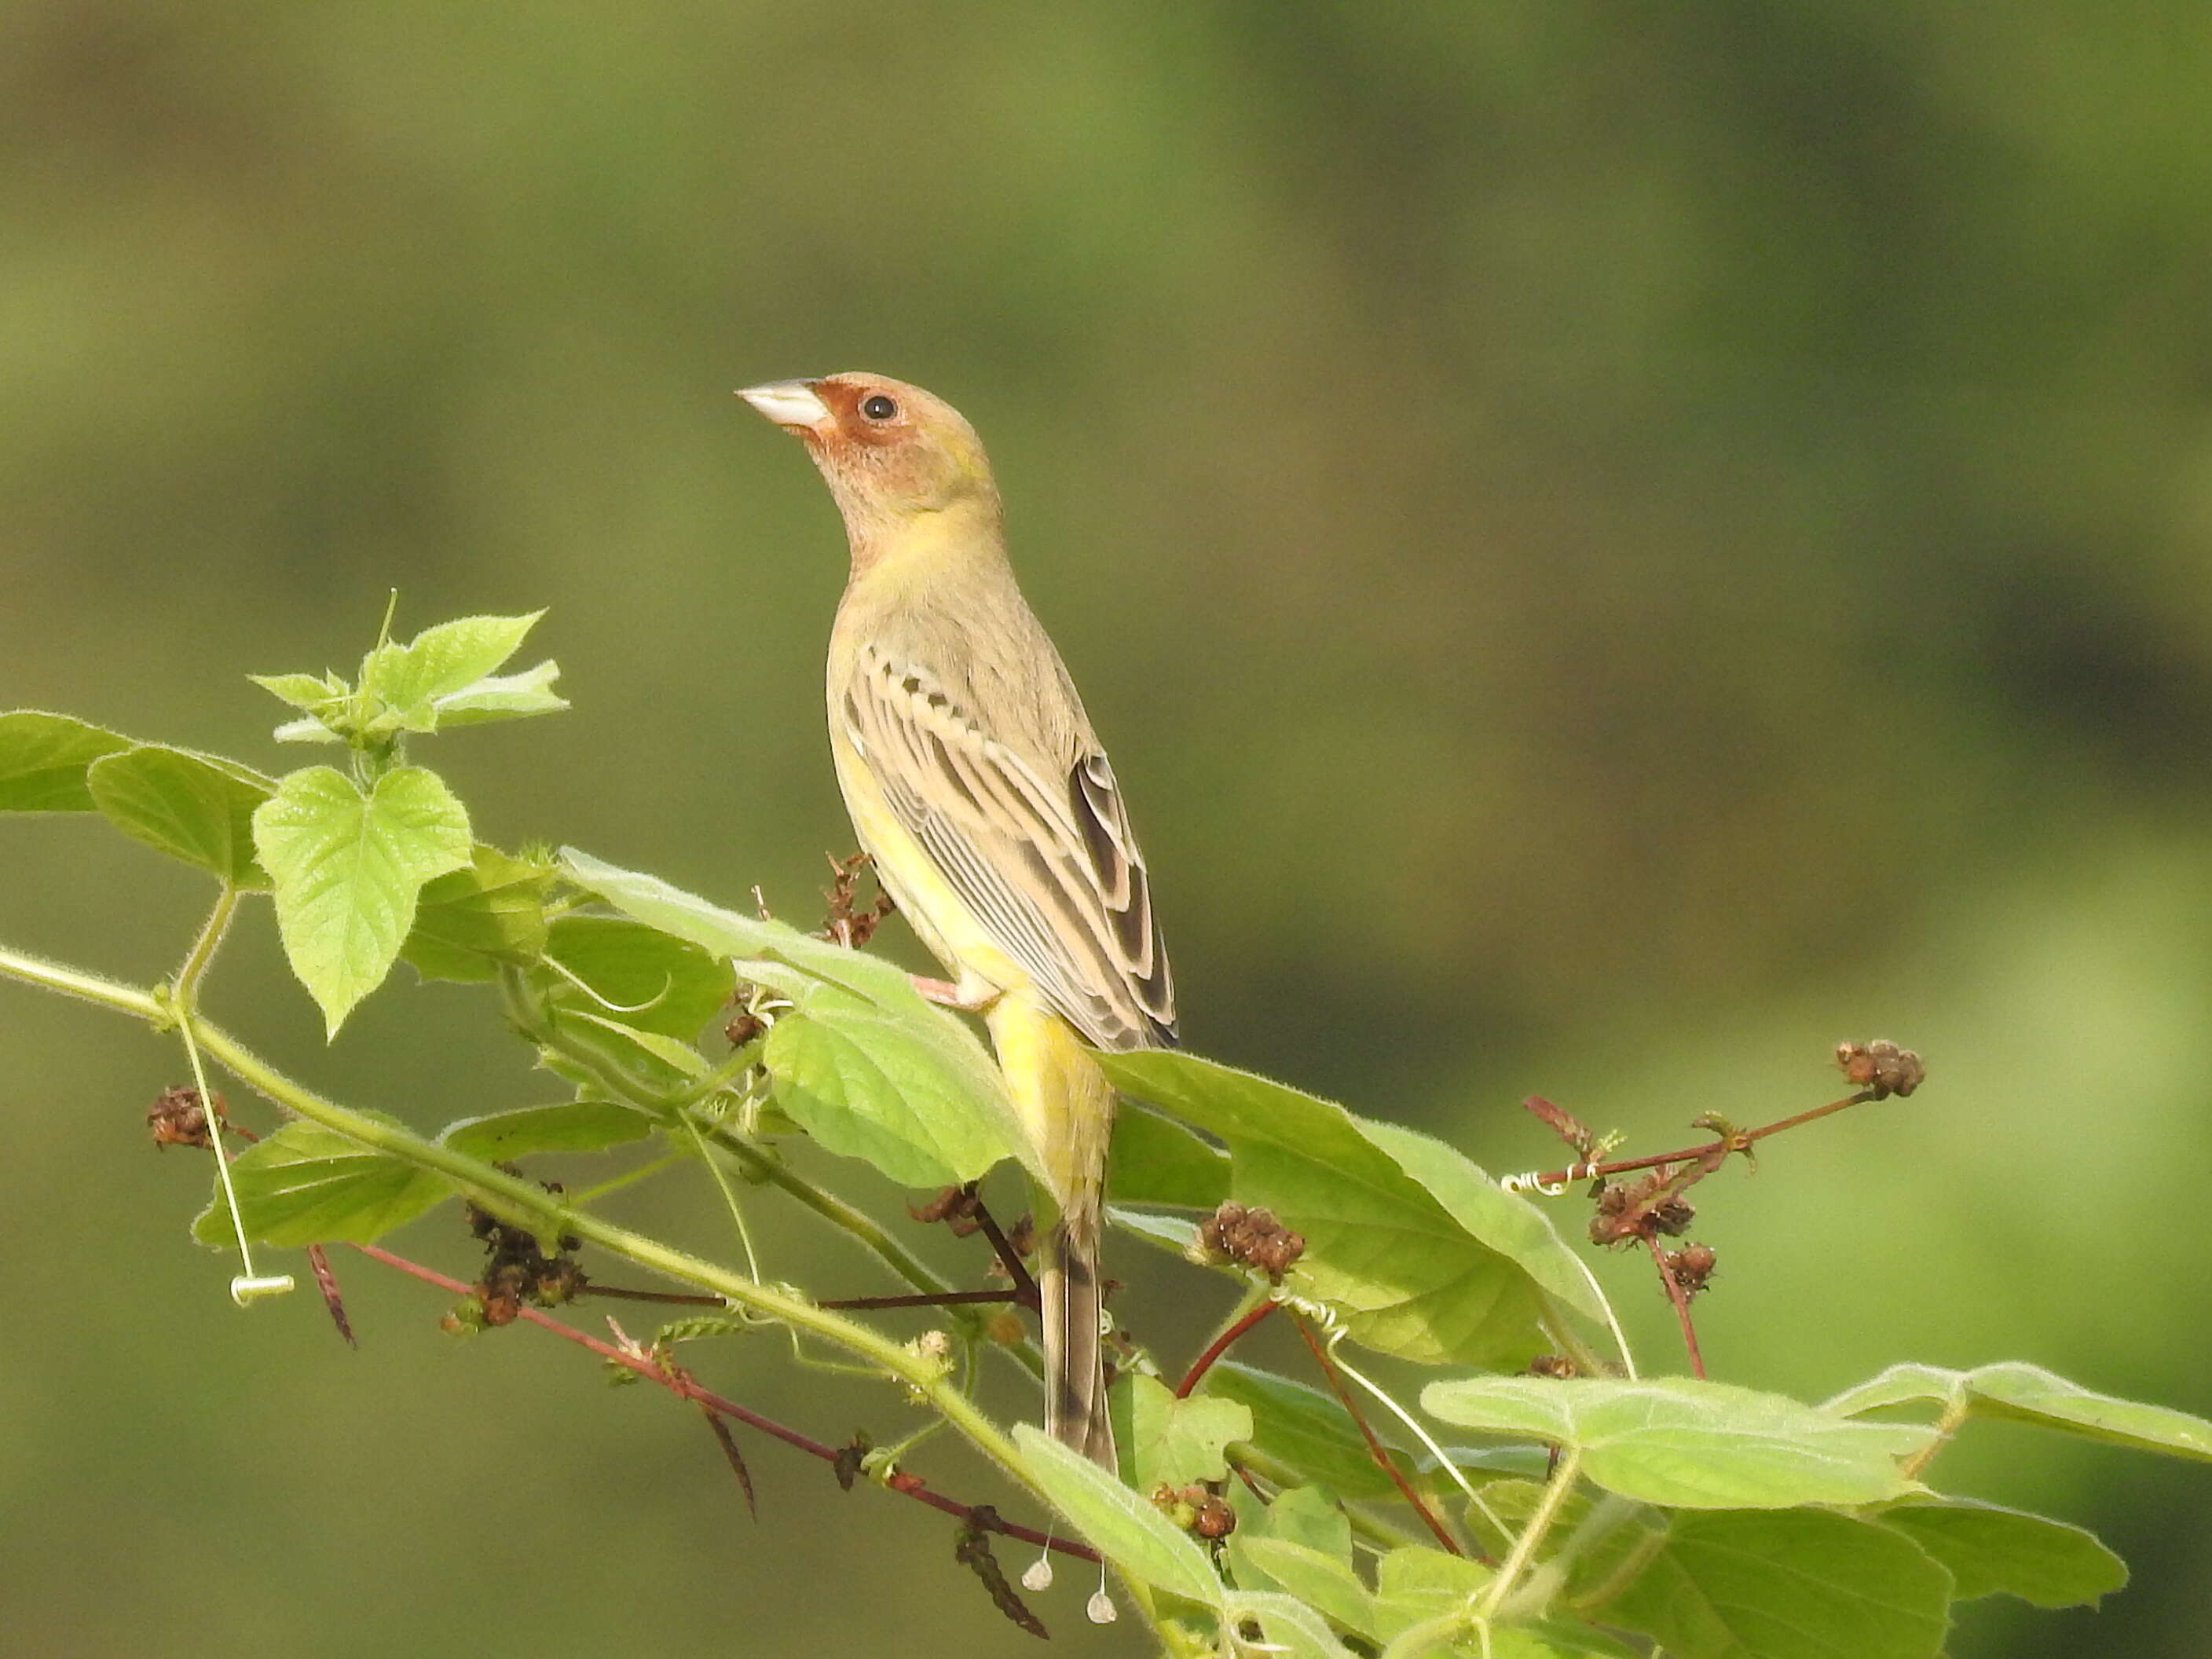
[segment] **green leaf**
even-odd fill
[[[231,1178],[249,1239],[285,1248],[332,1243],[368,1243],[428,1211],[453,1191],[446,1179],[313,1123],[295,1121],[249,1148],[231,1163]],[[220,1248],[234,1243],[234,1233],[218,1185],[211,1203],[193,1222],[192,1235],[198,1242]]]
[[[1427,1363],[1459,1362],[1516,1370],[1553,1345],[1541,1328],[1549,1295],[1595,1317],[1601,1311],[1579,1267],[1540,1211],[1498,1188],[1451,1148],[1412,1132],[1362,1121],[1336,1105],[1264,1079],[1184,1054],[1157,1051],[1100,1056],[1115,1086],[1222,1139],[1231,1151],[1231,1195],[1249,1205],[1264,1205],[1306,1239],[1307,1252],[1288,1277],[1293,1289],[1343,1309],[1352,1336],[1368,1346]]]
[[[363,663],[360,686],[364,697],[383,705],[388,722],[404,730],[434,732],[441,722],[437,701],[470,690],[507,661],[543,614],[543,611],[522,617],[471,617],[440,624],[424,630],[407,645],[386,644],[370,652]]]
[[[772,1079],[776,1103],[827,1149],[865,1159],[893,1181],[909,1187],[939,1186],[975,1179],[1011,1150],[990,1121],[938,1063],[939,1056],[898,1019],[835,986],[808,982],[778,969],[780,986],[799,1006],[774,1024],[763,1047],[763,1062]],[[768,964],[752,963],[741,970],[760,978]]]
[[[479,843],[473,848],[470,865],[433,879],[421,890],[412,925],[399,953],[424,979],[483,983],[496,978],[501,965],[527,966],[544,954],[549,935],[544,905],[553,878],[550,867]]]
[[[795,1008],[773,1028],[765,1058],[777,1081],[778,1103],[830,1149],[868,1158],[896,1181],[926,1187],[974,1178],[1011,1152],[1036,1165],[997,1068],[967,1024],[922,1000],[907,974],[890,963],[800,933],[787,926],[721,909],[649,876],[623,871],[566,848],[561,859],[570,878],[630,917],[724,957],[736,958],[738,975],[790,997]]]
[[[1206,1553],[1190,1536],[1176,1528],[1155,1506],[1082,1455],[1024,1423],[1013,1431],[1024,1463],[1037,1485],[1083,1537],[1120,1567],[1158,1589],[1211,1607],[1219,1608],[1224,1591]]]
[[[1371,1596],[1347,1561],[1308,1545],[1264,1535],[1247,1538],[1241,1528],[1231,1535],[1231,1563],[1240,1589],[1256,1592],[1278,1591],[1305,1602],[1345,1628],[1371,1638],[1376,1634],[1376,1620]]]
[[[1248,1440],[1265,1457],[1352,1500],[1394,1497],[1396,1486],[1374,1462],[1351,1420],[1335,1397],[1296,1381],[1234,1361],[1223,1361],[1208,1370],[1204,1385],[1206,1394],[1236,1401],[1249,1408],[1254,1426]]]
[[[487,1162],[502,1162],[540,1153],[595,1152],[648,1137],[657,1126],[651,1117],[629,1107],[603,1100],[583,1098],[569,1102],[524,1108],[458,1121],[441,1132],[438,1140],[457,1151]]]
[[[1373,1606],[1376,1637],[1386,1643],[1411,1627],[1465,1607],[1490,1582],[1492,1571],[1482,1564],[1426,1547],[1407,1545],[1382,1556],[1377,1566],[1377,1578]]]
[[[1773,1509],[1814,1504],[1856,1504],[1881,1501],[1919,1489],[1899,1471],[1898,1460],[1925,1449],[1932,1431],[1910,1425],[1859,1424],[1777,1395],[1682,1377],[1621,1379],[1492,1376],[1433,1382],[1422,1391],[1423,1408],[1445,1421],[1476,1429],[1528,1436],[1583,1450],[1582,1474],[1600,1486],[1658,1505],[1699,1509]]]
[[[1224,1449],[1231,1443],[1248,1439],[1253,1431],[1250,1411],[1231,1401],[1201,1395],[1180,1400],[1158,1379],[1136,1372],[1116,1384],[1110,1401],[1116,1437],[1133,1488],[1146,1493],[1163,1482],[1176,1489],[1198,1482],[1225,1480],[1229,1474]]]
[[[101,757],[87,769],[87,787],[100,811],[117,829],[155,849],[196,866],[230,886],[264,890],[270,882],[253,856],[252,812],[270,796],[273,781],[233,763],[161,746],[143,745]]]
[[[1139,1106],[1126,1105],[1115,1114],[1106,1182],[1108,1193],[1116,1202],[1148,1204],[1211,1211],[1229,1196],[1230,1160],[1225,1152],[1172,1120]]]
[[[560,672],[557,664],[550,659],[514,676],[486,676],[459,690],[434,698],[432,705],[441,730],[563,711],[572,705],[550,689]]]
[[[293,707],[313,712],[344,699],[351,693],[347,681],[331,672],[319,677],[301,673],[246,676],[250,681]]]
[[[1658,1553],[1619,1595],[1595,1612],[1601,1622],[1648,1632],[1669,1653],[1688,1659],[1937,1659],[1948,1632],[1951,1576],[1911,1540],[1878,1525],[1827,1510],[1803,1510],[1775,1514],[1711,1513],[1676,1516]]]
[[[587,1010],[618,1023],[690,1042],[731,1002],[736,981],[727,959],[640,922],[620,917],[570,915],[552,924],[545,954],[592,989],[588,998],[552,975],[544,981],[550,1000],[562,1007]]]
[[[94,761],[133,747],[131,739],[69,717],[35,711],[15,711],[0,714],[0,811],[33,812],[90,811],[96,809],[86,780],[88,768]]]
[[[435,775],[421,768],[398,768],[383,774],[366,798],[347,776],[330,768],[318,766],[290,774],[253,815],[253,835],[261,863],[273,879],[280,931],[289,961],[325,1013],[327,1032],[333,1037],[349,1011],[386,977],[411,925],[421,889],[431,878],[471,862],[472,845],[465,810]]]
[[[1117,1206],[1109,1206],[1106,1212],[1109,1224],[1158,1249],[1187,1261],[1191,1260],[1188,1254],[1194,1237],[1194,1224],[1188,1216],[1166,1216]]]
[[[1247,1520],[1232,1536],[1248,1534],[1275,1538],[1301,1544],[1347,1562],[1351,1559],[1352,1535],[1350,1521],[1333,1494],[1318,1486],[1296,1486],[1279,1491],[1273,1501],[1258,1508],[1256,1516]]]
[[[1227,1596],[1223,1611],[1224,1622],[1241,1628],[1249,1623],[1257,1625],[1261,1640],[1270,1652],[1289,1656],[1291,1659],[1351,1659],[1351,1650],[1344,1646],[1315,1609],[1287,1594],[1239,1591]]]
[[[1923,1401],[1938,1405],[1948,1414],[2021,1422],[2130,1448],[2197,1460],[2212,1460],[2212,1422],[2173,1409],[2092,1392],[2032,1364],[2008,1361],[1962,1371],[1919,1364],[1899,1364],[1827,1402],[1826,1409],[1850,1417],[1900,1405]]]
[[[2042,1516],[1961,1498],[1911,1498],[1873,1512],[1867,1517],[1909,1536],[1953,1575],[1958,1601],[2006,1593],[2044,1608],[2094,1605],[2126,1585],[2130,1575],[2124,1562],[2085,1529]]]

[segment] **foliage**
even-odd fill
[[[203,1244],[284,1249],[364,1244],[461,1202],[493,1256],[469,1304],[477,1326],[602,1290],[577,1257],[623,1261],[698,1291],[722,1310],[624,1348],[579,1339],[702,1405],[750,1492],[729,1423],[766,1420],[698,1387],[672,1352],[769,1322],[832,1345],[934,1411],[1114,1566],[1169,1651],[1554,1656],[1664,1651],[1680,1659],[1912,1658],[1942,1652],[1954,1601],[2003,1594],[2045,1607],[2093,1603],[2125,1582],[2119,1560],[2078,1528],[1935,1490],[1925,1477],[1942,1448],[1970,1421],[1991,1417],[2150,1452],[2212,1459],[2212,1424],[2100,1395],[2028,1365],[1899,1366],[1820,1406],[1692,1376],[1641,1376],[1603,1338],[1613,1322],[1595,1282],[1541,1209],[1444,1144],[1255,1075],[1177,1052],[1105,1057],[1127,1097],[1109,1177],[1116,1222],[1243,1289],[1224,1335],[1172,1390],[1139,1343],[1127,1346],[1114,1397],[1123,1463],[1118,1478],[1022,1424],[1009,1433],[972,1404],[974,1371],[994,1346],[1033,1364],[1026,1341],[968,1292],[942,1308],[960,1339],[899,1343],[867,1321],[753,1272],[733,1171],[843,1225],[925,1300],[951,1292],[857,1205],[793,1172],[780,1146],[799,1136],[869,1170],[878,1206],[902,1188],[948,1187],[935,1212],[981,1222],[969,1183],[1024,1149],[995,1069],[973,1030],[891,965],[775,921],[732,911],[580,853],[507,852],[475,842],[463,802],[406,747],[445,728],[556,711],[555,665],[500,674],[538,617],[466,617],[370,650],[353,682],[329,674],[256,677],[298,714],[276,737],[343,748],[345,765],[310,764],[282,776],[36,711],[0,715],[0,811],[94,814],[215,881],[210,921],[173,977],[150,993],[3,950],[0,971],[176,1030],[205,1106],[204,1056],[293,1115],[228,1163],[193,1231]],[[454,1122],[428,1140],[392,1117],[341,1106],[280,1075],[200,1012],[204,978],[242,899],[268,892],[289,962],[334,1033],[402,960],[427,979],[496,987],[499,1009],[561,1086],[557,1100]],[[594,1205],[516,1174],[517,1159],[621,1151],[629,1178],[703,1165],[732,1211],[747,1266],[710,1261],[615,1224]],[[1606,1237],[1649,1243],[1688,1323],[1694,1263],[1656,1242],[1681,1189],[1759,1138],[1716,1125],[1723,1139],[1615,1193]],[[1309,1340],[1324,1388],[1220,1357],[1240,1331],[1279,1309]],[[1043,1538],[984,1507],[960,1504],[962,1556],[1024,1628],[1034,1623],[988,1551],[993,1533]],[[1411,1412],[1364,1378],[1350,1349],[1443,1370]],[[823,1447],[781,1428],[781,1436],[900,1492],[927,1492],[897,1452]],[[207,1138],[188,1112],[165,1119],[170,1139]],[[1388,1408],[1367,1423],[1352,1383]]]

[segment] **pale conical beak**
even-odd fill
[[[737,394],[768,419],[786,428],[806,430],[817,428],[831,420],[830,411],[808,382],[796,380],[766,383],[737,391]]]

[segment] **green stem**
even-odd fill
[[[737,1194],[696,1121],[687,1113],[682,1118],[700,1163],[706,1166],[732,1218],[745,1255],[749,1274],[757,1281],[763,1278],[754,1243]]]
[[[1962,1389],[1951,1397],[1934,1428],[1934,1436],[1921,1449],[1906,1459],[1900,1464],[1900,1473],[1905,1479],[1916,1479],[1966,1420],[1971,1410],[1971,1397]]]
[[[166,1026],[172,1018],[164,1005],[145,990],[0,945],[0,974],[143,1019],[157,1029]]]
[[[198,984],[210,965],[234,917],[240,895],[236,888],[226,881],[208,918],[173,982],[172,995],[176,1001],[188,1011],[195,1006]]]
[[[1474,1614],[1478,1620],[1486,1621],[1495,1617],[1522,1573],[1528,1569],[1559,1516],[1578,1476],[1582,1451],[1580,1447],[1565,1447],[1541,1498],[1495,1576],[1475,1604]]]
[[[772,1184],[854,1238],[919,1292],[942,1297],[958,1288],[930,1268],[873,1218],[845,1200],[811,1183],[720,1121],[702,1125],[711,1139],[738,1158],[749,1176]],[[689,1088],[675,1101],[644,1089],[600,1052],[570,1038],[535,1000],[518,974],[501,976],[509,1018],[530,1038],[586,1070],[611,1096],[657,1117],[684,1109],[687,1125],[694,1121],[684,1107],[696,1092]],[[1042,1359],[1032,1343],[1001,1346],[1033,1376],[1042,1376]],[[974,1315],[950,1309],[947,1313],[968,1332],[981,1334],[983,1322]]]
[[[622,1258],[848,1350],[921,1394],[976,1447],[1034,1491],[1014,1443],[933,1367],[885,1336],[805,1300],[583,1212],[542,1188],[398,1127],[332,1102],[280,1073],[219,1026],[194,1020],[198,1046],[244,1083],[279,1106],[369,1147],[446,1176],[468,1195],[526,1218],[542,1231],[573,1234]],[[157,1027],[173,1021],[173,1011],[144,991],[0,946],[0,973],[130,1014]]]

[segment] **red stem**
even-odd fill
[[[1875,1095],[1869,1090],[1798,1113],[1759,1127],[1692,1148],[1635,1158],[1591,1164],[1579,1164],[1534,1177],[1536,1182],[1547,1187],[1678,1163],[1686,1163],[1741,1151],[1771,1135],[1805,1124],[1849,1107],[1873,1100]]]
[[[1689,1299],[1667,1260],[1667,1253],[1655,1236],[1646,1235],[1645,1238],[1662,1280],[1676,1311],[1686,1344],[1687,1355],[1693,1376],[1699,1380],[1706,1380],[1707,1373],[1702,1357],[1689,1305]]]
[[[1305,1320],[1293,1316],[1293,1322],[1345,1409],[1358,1430],[1374,1462],[1388,1476],[1448,1553],[1462,1557],[1466,1553],[1394,1463],[1364,1419],[1323,1346],[1315,1336]]]
[[[739,1422],[834,1465],[839,1459],[839,1450],[697,1385],[687,1377],[671,1376],[644,1354],[626,1351],[554,1319],[526,1304],[518,1309],[519,1317],[661,1385],[714,1413]],[[1094,1562],[1100,1558],[1088,1547],[994,1517],[980,1518],[975,1508],[931,1490],[921,1476],[899,1471],[883,1483],[896,1491],[963,1521],[1042,1547]],[[356,1250],[410,1276],[456,1295],[474,1296],[477,1288],[371,1244],[355,1244]]]
[[[971,1213],[1005,1267],[1015,1289],[1012,1299],[1034,1310],[1042,1310],[1041,1289],[1024,1262],[980,1197],[975,1198]]]
[[[1176,1398],[1187,1398],[1209,1370],[1237,1340],[1274,1310],[1279,1304],[1271,1299],[1261,1303],[1226,1328],[1197,1358],[1175,1390]]]

